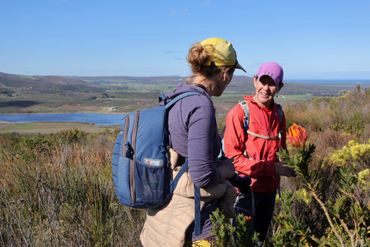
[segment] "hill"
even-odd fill
[[[64,76],[14,75],[0,72],[0,113],[18,112],[65,112],[88,111],[101,111],[105,112],[109,111],[124,112],[143,107],[156,103],[157,98],[159,93],[166,91],[172,91],[175,86],[186,81],[186,77],[173,76],[141,77],[119,76],[91,76],[93,77]],[[301,82],[287,82],[280,94],[295,100],[315,96],[334,96],[342,94],[345,91],[353,90],[355,83],[310,83],[309,81]],[[227,108],[231,104],[235,103],[243,94],[251,94],[254,90],[251,77],[241,76],[235,76],[229,86],[228,86],[224,95],[216,100],[216,104],[221,105]],[[362,87],[369,87],[370,84],[363,84]]]
[[[99,91],[99,88],[95,85],[75,78],[58,76],[34,76],[18,75],[2,73],[0,71],[0,92],[6,92],[20,94],[25,93],[44,94],[48,94],[64,92],[70,92],[89,91],[93,92],[95,91]]]
[[[41,93],[80,92],[101,92],[113,85],[123,87],[134,84],[141,85],[175,86],[186,81],[187,77],[171,76],[143,77],[121,76],[93,76],[89,77],[67,76],[37,76],[8,74],[0,72],[0,88],[1,92],[7,91],[33,93],[37,94]],[[310,82],[309,80],[299,81],[287,82],[284,89],[285,94],[302,94],[309,93],[315,95],[337,95],[343,90],[353,89],[354,85],[362,82],[344,83],[336,83],[332,81],[326,83],[324,82],[319,84]],[[253,92],[252,82],[252,78],[245,76],[235,76],[226,91]],[[362,83],[362,87],[368,87],[368,84]]]

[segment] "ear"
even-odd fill
[[[255,88],[257,83],[258,77],[257,76],[253,76],[253,84]]]
[[[221,70],[221,75],[222,81],[225,81],[229,79],[228,71],[227,67],[226,69]]]

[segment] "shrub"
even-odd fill
[[[369,163],[369,156],[368,143],[360,144],[351,140],[346,146],[330,154],[327,159],[322,159],[320,167],[309,167],[301,165],[294,165],[299,176],[295,179],[294,190],[283,192],[281,197],[277,202],[277,214],[274,220],[274,234],[272,239],[275,246],[295,246],[294,243],[299,243],[299,246],[320,246],[324,245],[335,246],[365,246],[369,237],[370,207],[370,174],[367,167]],[[297,159],[291,159],[294,164]]]
[[[115,197],[111,176],[111,166],[110,162],[113,143],[111,134],[93,135],[75,130],[55,134],[26,136],[12,135],[5,135],[1,137],[0,156],[0,220],[0,246],[7,246],[140,246],[138,237],[145,217],[144,211],[132,210],[120,205]]]
[[[235,217],[233,223],[230,218],[229,220],[218,208],[211,214],[210,218],[213,226],[212,230],[215,237],[215,243],[213,243],[215,247],[243,247],[256,246],[258,243],[258,236],[251,231],[252,225],[252,218],[239,214]]]

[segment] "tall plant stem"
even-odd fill
[[[310,185],[308,187],[310,191],[311,194],[314,198],[319,204],[322,210],[323,210],[326,217],[328,221],[328,222],[337,238],[340,243],[342,247],[345,247],[343,240],[339,234],[336,230],[334,225],[330,217],[327,209],[324,204]]]

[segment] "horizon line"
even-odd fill
[[[19,76],[35,76],[56,77],[108,77],[129,77],[136,78],[167,77],[172,77],[187,78],[191,75],[186,76],[176,75],[160,75],[144,76],[122,75],[74,75],[42,74],[27,74],[9,73],[0,71],[0,74],[3,74]],[[291,78],[287,78],[283,80],[289,82],[299,81],[323,81],[327,82],[330,81],[347,82],[349,81],[370,82],[370,78],[343,79],[333,78],[300,78],[295,77]],[[240,75],[234,75],[234,77],[246,77],[251,78],[254,76]]]

